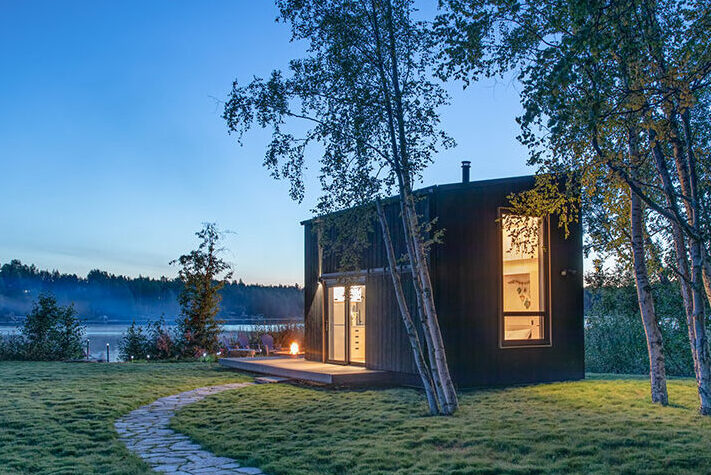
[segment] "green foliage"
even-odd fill
[[[352,271],[364,269],[363,255],[370,246],[374,238],[376,217],[374,207],[370,205],[364,205],[351,209],[344,210],[338,213],[328,214],[317,218],[314,223],[313,232],[317,234],[319,244],[325,260],[337,259],[336,268],[340,271]]]
[[[166,326],[165,320],[162,316],[159,320],[153,321],[144,326],[137,325],[134,321],[123,335],[119,347],[120,356],[123,361],[142,360],[165,360],[178,358],[182,355],[182,334],[180,328],[172,330]]]
[[[85,354],[82,346],[82,341],[86,331],[85,325],[78,320],[73,304],[63,308],[58,306],[59,312],[55,329],[56,351],[58,355],[61,355],[61,359],[65,359],[80,358]]]
[[[669,381],[669,391],[673,406],[657,407],[650,404],[649,383],[645,378],[593,376],[584,381],[533,385],[500,389],[484,389],[460,392],[460,408],[454,416],[445,418],[429,417],[423,394],[417,390],[398,388],[371,390],[328,390],[285,385],[259,385],[217,395],[181,409],[170,425],[219,455],[235,457],[242,463],[259,467],[271,474],[355,474],[596,473],[692,474],[711,472],[711,421],[698,417],[695,383],[689,379]]]
[[[649,374],[649,360],[634,281],[628,274],[619,271],[615,273],[588,275],[590,285],[586,289],[589,299],[585,320],[585,349],[586,371],[610,373],[635,374]],[[685,316],[677,282],[673,281],[655,282],[652,286],[661,332],[663,337],[666,372],[671,376],[694,376],[694,371],[690,350]]]
[[[117,364],[18,362],[0,362],[0,379],[2,386],[2,396],[0,400],[0,472],[4,474],[149,474],[151,469],[139,457],[130,453],[119,439],[113,424],[119,417],[158,398],[204,386],[247,381],[249,377],[205,363]]]
[[[290,26],[293,40],[303,40],[308,46],[306,57],[290,61],[288,71],[275,70],[268,78],[255,78],[247,86],[235,81],[223,114],[230,132],[237,135],[238,141],[253,126],[272,129],[272,138],[265,155],[264,163],[274,177],[289,180],[291,198],[300,201],[304,195],[303,171],[308,164],[309,147],[314,146],[322,152],[317,165],[322,193],[315,211],[322,214],[372,202],[374,198],[386,196],[398,182],[397,172],[407,181],[417,178],[434,159],[437,149],[453,146],[454,142],[440,128],[439,108],[448,103],[448,97],[443,87],[432,79],[433,39],[430,22],[415,19],[413,2],[409,0],[354,2],[347,0],[314,1],[276,0],[280,20]]]
[[[514,70],[518,75],[524,112],[518,119],[521,129],[520,141],[530,149],[529,164],[539,168],[539,173],[555,173],[577,181],[582,203],[576,203],[576,194],[562,191],[566,196],[549,208],[567,217],[577,209],[583,210],[589,243],[597,251],[621,261],[629,261],[628,213],[630,188],[643,198],[649,232],[649,255],[673,252],[668,244],[668,218],[678,219],[670,214],[653,159],[654,148],[669,161],[675,147],[692,148],[699,178],[697,194],[701,202],[709,201],[709,151],[711,83],[711,54],[710,17],[707,3],[694,0],[577,1],[543,2],[528,0],[446,0],[443,14],[438,18],[438,32],[441,40],[440,71],[443,76],[467,80],[484,75],[495,75]],[[689,117],[690,133],[681,130],[682,117]],[[533,196],[534,207],[542,203],[541,196]]]
[[[142,327],[133,322],[122,336],[119,346],[119,356],[124,361],[131,361],[135,359],[145,359],[148,355],[150,351],[148,337],[145,333]]]
[[[220,332],[219,323],[216,319],[221,299],[220,291],[231,276],[230,265],[218,256],[224,249],[220,247],[221,234],[215,223],[207,223],[195,235],[201,240],[198,248],[172,262],[180,265],[179,276],[184,286],[179,296],[182,318],[178,323],[180,332],[179,351],[185,357],[200,357],[206,352],[212,354],[219,350],[218,336]]]
[[[5,361],[22,360],[25,356],[25,351],[24,340],[21,335],[11,334],[0,334],[0,361]]]
[[[85,328],[78,319],[73,305],[60,306],[52,295],[46,294],[39,296],[32,310],[26,317],[21,332],[21,338],[6,338],[2,346],[7,348],[7,357],[20,357],[32,360],[43,360],[47,361],[79,358],[83,356],[82,339],[85,333]]]
[[[179,355],[180,346],[179,345],[181,335],[169,329],[166,325],[164,318],[162,316],[159,320],[151,322],[147,325],[147,332],[148,348],[146,354],[156,360],[161,360],[173,358]]]

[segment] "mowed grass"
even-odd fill
[[[711,419],[697,415],[697,399],[694,382],[690,380],[674,380],[669,383],[670,399],[674,405],[664,408],[651,405],[648,382],[642,378],[621,378],[593,376],[584,381],[465,392],[461,394],[461,409],[454,417],[429,417],[421,393],[408,389],[366,390],[327,390],[279,384],[253,386],[211,397],[182,409],[172,423],[174,427],[220,455],[230,456],[274,474],[341,473],[367,474],[382,473],[645,473],[711,473]]]
[[[149,467],[138,458],[130,454],[118,440],[113,423],[118,417],[160,397],[203,386],[248,380],[246,376],[220,369],[216,365],[207,363],[160,363],[106,364],[14,362],[0,362],[0,473],[105,474],[150,473]]]

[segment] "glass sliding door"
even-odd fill
[[[332,361],[341,362],[346,362],[346,353],[345,349],[346,337],[346,289],[344,286],[328,287],[328,308],[329,326],[328,330],[329,334],[329,348],[328,359]]]
[[[350,362],[355,363],[365,364],[365,320],[366,316],[365,293],[365,285],[355,285],[350,287],[349,298],[349,310],[350,332],[349,336]]]
[[[329,286],[327,293],[327,327],[328,351],[327,360],[332,362],[343,363],[365,364],[366,312],[366,285],[350,285],[348,286]]]

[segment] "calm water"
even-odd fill
[[[90,324],[86,326],[87,330],[84,341],[84,346],[89,340],[89,346],[91,357],[105,359],[106,357],[106,346],[109,345],[109,351],[110,361],[119,361],[118,354],[118,346],[122,335],[130,325],[126,324]],[[222,326],[223,332],[252,331],[256,326],[249,324],[228,324]],[[19,328],[14,326],[0,325],[0,335],[19,333]]]

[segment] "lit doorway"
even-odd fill
[[[343,364],[365,364],[366,310],[366,285],[336,285],[328,287],[327,321],[328,361]]]

